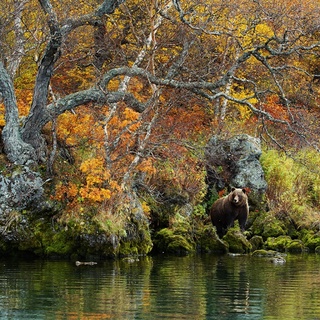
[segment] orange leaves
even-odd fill
[[[19,115],[20,117],[27,116],[29,112],[31,103],[32,101],[32,94],[31,90],[18,90],[20,89],[16,90],[17,99],[17,103]],[[5,109],[3,104],[1,102],[0,107],[0,127],[3,127],[5,124]]]
[[[0,127],[4,127],[5,123],[5,108],[2,102],[0,105]]]
[[[188,151],[177,148],[180,157],[179,159],[175,158],[171,155],[167,160],[161,160],[156,163],[157,171],[157,175],[153,179],[153,184],[158,186],[160,190],[164,189],[166,194],[174,197],[180,194],[185,197],[188,197],[190,202],[194,202],[201,201],[206,192],[205,177],[205,172],[202,167],[198,166],[198,159],[192,156]]]
[[[98,157],[96,158],[91,158],[82,162],[80,166],[81,172],[85,174],[83,179],[83,183],[76,184],[72,182],[68,182],[64,184],[60,183],[56,188],[56,192],[55,199],[60,201],[67,200],[69,203],[69,209],[73,208],[77,203],[81,203],[84,201],[89,202],[103,202],[109,200],[111,197],[113,192],[119,188],[118,184],[114,181],[110,180],[110,175],[105,166],[103,157]]]
[[[141,80],[137,78],[132,78],[130,82],[129,89],[129,91],[133,93],[136,98],[142,101],[147,101],[151,94],[151,92],[150,87],[145,85],[142,80]]]
[[[266,103],[263,104],[264,109],[272,116],[277,119],[286,120],[284,121],[289,121],[289,116],[287,108],[280,102],[279,97],[274,95],[275,96],[270,96],[266,99]]]
[[[90,111],[89,107],[77,108],[77,113],[70,113],[68,112],[61,115],[58,119],[58,137],[63,140],[70,145],[78,145],[86,141],[90,143],[92,147],[103,143],[103,139],[104,135],[102,125],[97,122],[94,116]]]
[[[56,190],[55,194],[54,199],[61,201],[66,201],[67,199],[70,203],[71,202],[74,200],[78,193],[78,188],[76,184],[72,182],[69,182],[64,184],[61,182],[56,186]]]
[[[72,204],[68,209],[74,209],[74,205],[94,204],[112,205],[122,192],[120,185],[134,158],[134,148],[136,148],[136,136],[141,124],[140,119],[140,114],[127,107],[123,104],[119,103],[116,112],[111,114],[105,111],[107,107],[102,106],[95,109],[87,107],[82,107],[77,109],[77,113],[65,113],[59,117],[58,126],[58,136],[68,144],[77,147],[75,155],[79,170],[79,180],[75,191],[74,185],[70,192],[66,190],[71,186],[67,182],[66,186],[58,185],[56,199],[61,199],[62,195]],[[147,172],[155,172],[150,160],[144,158],[142,162],[136,170]],[[79,147],[83,150],[79,153]],[[72,180],[76,177],[70,177]]]
[[[116,115],[112,117],[108,124],[109,128],[109,129],[113,135],[124,134],[128,139],[131,134],[129,133],[137,130],[139,126],[138,117],[139,119],[139,113],[138,113],[131,109],[126,107],[122,108],[124,109],[119,110],[120,112]],[[125,132],[121,133],[121,131],[126,131],[126,134]],[[123,130],[126,129],[128,130]]]
[[[126,120],[131,121],[136,121],[139,117],[139,113],[135,111],[130,108],[128,108],[126,107],[123,112],[123,116],[124,116]]]
[[[184,105],[180,107],[179,105],[166,112],[162,118],[157,134],[165,134],[169,133],[179,139],[190,139],[203,133],[207,130],[206,124],[209,124],[209,118],[205,111],[204,106],[195,102],[197,101],[190,100],[183,102],[177,101],[177,103],[184,103]]]
[[[223,189],[219,191],[218,194],[219,198],[220,198],[224,197],[226,193],[226,189]]]
[[[27,116],[29,112],[30,107],[32,102],[32,91],[30,90],[18,90],[16,91],[17,97],[17,101],[19,112],[19,116]]]
[[[83,161],[80,167],[81,171],[86,174],[85,181],[86,181],[84,185],[80,187],[79,193],[82,198],[91,201],[97,202],[101,202],[110,199],[112,192],[105,186],[109,186],[110,174],[106,168],[104,159],[101,157],[96,157],[98,158],[93,158]],[[112,186],[115,187],[114,181]]]
[[[151,174],[151,175],[156,173],[156,169],[152,160],[153,159],[147,158],[143,160],[142,161],[137,167],[137,170],[141,172],[143,172]]]
[[[110,199],[111,195],[111,191],[107,189],[103,188],[93,187],[86,186],[81,188],[80,187],[79,195],[84,199],[95,202],[101,202]]]

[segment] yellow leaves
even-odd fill
[[[27,116],[29,112],[32,101],[32,97],[33,98],[31,90],[16,90],[17,96],[17,101],[19,113],[20,116]]]
[[[272,37],[274,33],[270,26],[264,23],[265,24],[258,24],[255,29],[255,32],[258,37],[264,38],[268,38]]]
[[[134,121],[138,119],[139,117],[139,113],[135,111],[130,108],[128,108],[126,107],[123,112],[123,114],[126,120]]]
[[[110,173],[106,170],[104,160],[102,157],[97,157],[99,158],[94,158],[83,161],[80,167],[80,169],[82,172],[87,174],[86,181],[88,186],[91,186],[96,184],[100,184],[106,182],[110,177]]]
[[[77,113],[71,113],[67,112],[59,116],[58,121],[58,130],[57,128],[58,137],[63,140],[69,145],[77,145],[85,141],[90,141],[91,147],[102,142],[103,136],[103,129],[101,125],[95,121],[94,117],[87,108],[80,109],[80,106],[77,110]]]
[[[242,30],[240,29],[239,39],[241,42],[242,47],[246,49],[246,50],[250,50],[254,48],[257,44],[261,43],[265,43],[266,40],[270,38],[274,35],[274,31],[272,29],[268,24],[264,23],[259,23],[261,24],[257,24],[254,28],[247,28],[250,27],[246,24],[243,25]]]
[[[106,184],[110,176],[105,167],[104,160],[101,156],[97,158],[93,158],[82,162],[80,169],[83,173],[86,173],[86,184],[80,188],[80,194],[82,198],[97,202],[100,202],[110,198],[111,194],[110,190],[103,187],[103,184]]]
[[[107,87],[109,91],[114,91],[118,90],[120,83],[120,79],[118,78],[114,78],[108,83],[108,87]]]
[[[110,180],[109,183],[110,189],[114,191],[115,192],[119,192],[121,190],[121,186],[114,180]]]
[[[242,105],[238,105],[237,103],[236,107],[239,112],[239,118],[242,120],[249,120],[253,114],[251,110],[247,107]]]
[[[95,158],[91,158],[82,162],[80,166],[81,171],[86,174],[85,179],[85,183],[81,186],[79,190],[79,194],[81,198],[89,201],[98,202],[103,202],[110,199],[114,195],[120,190],[120,187],[116,181],[111,178],[111,173],[106,169],[105,161],[103,157],[97,157]]]
[[[239,100],[246,101],[252,104],[256,104],[258,102],[256,98],[252,98],[253,94],[254,93],[247,89],[242,86],[236,86],[236,89],[232,88],[232,96]],[[241,120],[248,120],[253,114],[252,112],[247,106],[239,104],[235,104],[236,109],[239,111],[239,117],[237,117]]]
[[[117,192],[120,188],[116,182],[111,180],[109,182],[108,179],[110,179],[110,174],[106,169],[103,163],[104,162],[102,158],[95,158],[84,161],[81,165],[80,168],[83,173],[86,173],[85,181],[84,184],[77,184],[70,182],[64,184],[60,183],[56,188],[56,193],[54,198],[57,200],[62,201],[68,200],[69,208],[74,208],[77,203],[82,203],[83,201],[92,202],[104,202],[108,200],[113,196],[113,192]]]
[[[52,0],[52,4],[57,12],[58,14],[59,19],[64,19],[70,16],[78,16],[89,13],[93,10],[93,6],[92,1],[84,0],[79,0],[77,1],[77,5],[74,5],[74,1],[72,0],[65,0],[62,2],[59,0]]]
[[[144,213],[147,217],[150,216],[151,212],[151,209],[147,203],[148,202],[142,201],[141,204],[142,208]]]

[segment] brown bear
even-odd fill
[[[236,188],[232,188],[231,192],[226,196],[217,200],[212,206],[210,213],[212,223],[216,228],[218,236],[221,238],[225,235],[229,227],[233,226],[235,220],[238,220],[242,232],[244,231],[248,216],[249,212],[248,199],[245,189]]]

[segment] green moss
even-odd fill
[[[266,240],[265,245],[266,248],[272,250],[283,252],[285,252],[288,246],[292,241],[292,239],[288,236],[281,236],[277,237],[270,237]]]
[[[180,254],[184,254],[190,252],[195,251],[195,246],[194,242],[190,241],[187,237],[180,234],[178,234],[173,230],[168,228],[164,228],[157,233],[154,240],[155,250],[159,252],[164,252]]]
[[[306,247],[307,247],[312,251],[314,251],[316,247],[319,247],[320,245],[320,234],[318,233],[316,233],[312,230],[304,230],[299,234],[301,235],[301,239]]]
[[[170,253],[181,254],[186,254],[190,252],[194,251],[194,244],[192,244],[184,237],[180,235],[173,235],[171,238],[167,248],[167,251]]]
[[[75,246],[74,239],[69,236],[71,235],[64,231],[60,231],[60,232],[54,234],[51,241],[47,241],[45,249],[45,254],[50,256],[51,255],[64,255],[62,256],[70,255],[74,250]]]
[[[131,239],[127,238],[122,239],[117,253],[121,256],[141,255],[145,255],[149,253],[151,250],[153,246],[150,235],[147,231],[140,231],[139,235]]]
[[[254,235],[259,235],[266,239],[270,237],[276,237],[287,234],[287,231],[284,224],[276,218],[272,212],[261,212],[261,213],[254,221],[251,228]]]
[[[129,242],[122,242],[120,245],[119,252],[120,256],[124,256],[135,255],[139,254],[138,249],[135,245],[135,244],[128,241]]]
[[[227,233],[223,238],[223,240],[227,242],[229,245],[229,251],[232,253],[247,253],[251,251],[252,250],[252,246],[250,242],[249,242],[238,228],[230,228]]]
[[[197,236],[197,242],[198,250],[202,252],[211,253],[211,252],[220,253],[226,253],[229,251],[229,247],[228,243],[222,240],[218,237],[211,224],[209,225],[205,225],[202,229],[198,231]]]
[[[252,237],[249,241],[252,247],[252,251],[254,251],[262,248],[264,244],[263,239],[261,236],[256,235]]]
[[[287,246],[287,248],[288,252],[293,253],[301,253],[307,251],[307,249],[304,245],[302,241],[297,239],[290,242]]]
[[[164,252],[180,254],[185,254],[190,252],[194,252],[196,248],[194,237],[194,231],[196,222],[190,217],[192,210],[188,209],[188,208],[181,209],[176,208],[175,213],[170,222],[170,227],[164,228],[155,234],[154,241],[154,252]],[[188,214],[185,212],[188,211]]]

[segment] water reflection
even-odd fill
[[[275,265],[264,259],[245,256],[207,256],[173,257],[147,257],[133,263],[122,261],[106,261],[94,266],[76,266],[73,262],[63,261],[0,261],[0,319],[217,319],[228,320],[277,319],[292,320],[297,319],[320,320],[320,257],[315,255],[289,256],[285,265]]]

